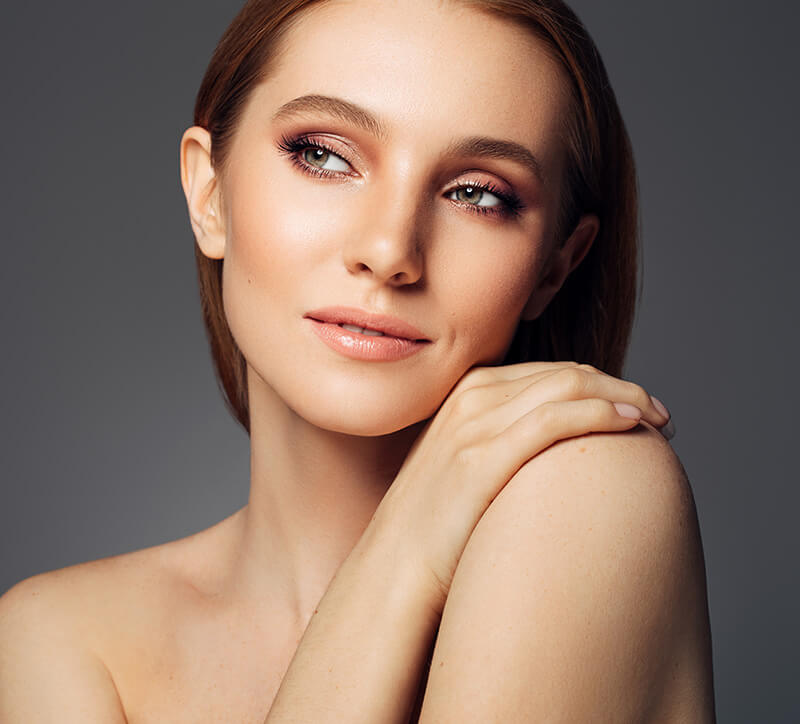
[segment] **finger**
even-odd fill
[[[492,424],[496,418],[505,419],[504,427],[513,422],[514,408],[505,408],[499,415],[491,415],[492,412],[503,406],[503,403],[513,399],[534,383],[540,383],[546,378],[567,367],[560,367],[555,369],[549,369],[514,379],[495,381],[453,391],[447,401],[448,409],[446,415],[462,422],[484,420],[479,435],[493,435],[499,431],[498,423]],[[517,412],[516,417],[523,413]]]
[[[578,367],[579,363],[570,361],[548,362],[535,361],[506,365],[471,367],[460,379],[454,387],[453,392],[463,390],[474,387],[506,381],[511,381],[542,372],[556,371],[568,367]]]
[[[638,384],[608,375],[600,374],[577,367],[578,368],[566,368],[531,382],[507,401],[488,413],[487,424],[493,425],[494,435],[534,408],[548,401],[560,400],[564,401],[591,398],[601,398],[611,402],[620,402],[634,405],[641,411],[643,419],[658,429],[666,425],[670,418],[654,402],[651,396]]]
[[[613,378],[589,365],[566,361],[564,362],[543,362],[523,363],[498,367],[475,368],[470,379],[456,386],[451,392],[447,404],[446,417],[453,417],[459,421],[475,420],[494,410],[505,401],[515,397],[532,385],[563,370],[574,369],[583,370],[583,376],[594,373]],[[505,408],[490,420],[487,427],[473,426],[479,434],[493,435],[500,431],[499,423],[504,428],[529,409],[530,405],[525,409]]]
[[[638,384],[612,376],[590,365],[573,362],[534,362],[496,367],[474,368],[479,374],[472,377],[471,384],[453,392],[454,413],[464,419],[474,419],[498,408],[496,414],[487,419],[486,434],[495,434],[536,405],[548,399],[579,399],[583,397],[604,397],[609,400],[634,404],[642,410],[644,419],[658,430],[669,440],[674,434],[674,428],[669,411],[657,402]],[[558,384],[556,390],[541,397],[542,388],[535,385],[559,372],[563,374],[549,382]],[[527,396],[503,406],[503,400],[512,400],[523,393]],[[527,399],[531,391],[535,398]]]
[[[509,480],[524,463],[557,441],[594,432],[624,431],[637,425],[640,420],[620,414],[620,408],[627,414],[637,414],[639,410],[622,404],[619,408],[609,400],[597,398],[576,400],[545,402],[524,415],[503,431],[485,442],[485,453],[501,464],[505,476],[504,480]]]

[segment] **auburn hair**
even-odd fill
[[[571,85],[570,105],[560,133],[566,149],[566,166],[556,233],[557,243],[564,243],[583,213],[596,213],[601,225],[590,249],[537,320],[520,322],[503,363],[569,360],[590,364],[615,376],[621,376],[634,319],[637,294],[639,218],[636,174],[631,144],[603,62],[592,39],[573,11],[562,0],[453,0],[523,26],[538,37],[563,70]],[[200,85],[194,108],[194,124],[208,129],[212,142],[211,161],[217,173],[223,175],[230,145],[246,101],[254,87],[267,78],[281,51],[281,39],[304,10],[326,0],[248,0],[221,37]],[[246,431],[250,431],[246,364],[228,326],[223,307],[222,274],[223,259],[207,258],[195,243],[195,253],[203,318],[218,380],[227,407]]]

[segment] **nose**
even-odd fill
[[[418,205],[411,196],[402,198],[396,191],[393,197],[382,203],[369,203],[370,208],[365,212],[364,222],[348,241],[343,251],[343,260],[350,274],[371,276],[381,283],[396,286],[415,284],[423,276],[422,219]]]

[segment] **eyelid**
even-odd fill
[[[282,136],[277,147],[302,171],[312,176],[333,178],[353,175],[346,172],[321,169],[299,159],[299,153],[310,147],[318,147],[342,160],[352,168],[353,164],[346,156],[328,144],[325,139],[316,138],[314,133],[305,133],[295,136]],[[514,191],[504,191],[491,182],[465,181],[449,188],[444,194],[448,196],[454,192],[464,188],[474,188],[495,196],[501,202],[494,206],[484,206],[448,199],[458,206],[480,214],[512,219],[519,216],[525,206]]]
[[[446,197],[461,189],[470,188],[482,191],[494,196],[500,203],[493,206],[484,206],[459,201],[455,199],[450,199],[458,205],[480,213],[510,218],[518,217],[525,208],[525,205],[517,194],[512,191],[506,191],[497,187],[493,182],[465,181],[455,185],[445,192]]]
[[[313,133],[303,133],[298,135],[292,136],[282,135],[278,144],[278,148],[286,155],[293,156],[309,147],[319,147],[331,154],[336,156],[353,168],[355,163],[349,156],[352,154],[359,162],[360,159],[357,153],[350,148],[346,153],[336,147],[326,138],[319,138]],[[327,171],[323,169],[317,169],[324,175],[332,175],[341,174],[350,175],[345,172]]]

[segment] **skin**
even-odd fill
[[[181,143],[181,175],[193,230],[204,255],[224,259],[224,306],[234,336],[247,361],[251,423],[251,491],[248,506],[212,528],[177,542],[28,579],[5,596],[0,615],[19,674],[5,690],[21,691],[35,681],[69,689],[72,705],[100,713],[97,721],[154,721],[262,721],[325,589],[368,525],[420,432],[468,369],[501,362],[520,318],[536,318],[589,249],[598,229],[597,218],[585,215],[563,247],[556,247],[553,232],[564,161],[558,130],[565,107],[564,78],[537,40],[515,26],[457,6],[411,0],[396,3],[328,2],[305,14],[289,33],[276,72],[249,97],[224,172],[211,167],[209,134],[197,126],[186,131]],[[522,502],[546,540],[522,537],[546,559],[567,528],[581,523],[580,510],[569,509],[553,523],[546,484],[558,469],[585,481],[577,438],[536,457],[515,480],[539,480],[524,493],[506,493],[478,528],[484,548],[468,547],[453,583],[453,599],[463,601],[442,622],[443,660],[470,641],[467,622],[509,602],[485,600],[484,552],[512,546],[504,534]],[[397,316],[419,327],[432,342],[415,357],[392,363],[366,363],[340,357],[310,334],[304,313],[328,305],[350,305]],[[673,505],[670,524],[678,526],[692,511],[667,444],[649,427],[640,427],[623,449],[612,434],[590,438],[589,448],[615,470],[664,470],[662,498],[636,500],[626,511],[634,519]],[[388,135],[380,139],[348,122],[318,113],[270,121],[281,104],[312,92],[346,99],[382,118]],[[543,180],[513,161],[441,155],[452,140],[472,134],[512,140],[529,148],[541,162]],[[488,182],[517,194],[525,206],[518,218],[477,214],[452,192],[460,186]],[[325,167],[341,174],[323,179],[305,174],[278,149],[281,138],[305,132],[336,150]],[[458,708],[442,691],[474,691],[476,671],[441,669],[428,707],[444,720]],[[558,602],[528,602],[551,620],[549,647],[574,623]],[[687,589],[699,591],[697,550],[686,549],[676,559],[693,561]],[[674,660],[690,661],[701,674],[703,651],[690,652],[688,634]],[[54,663],[44,676],[39,667],[44,649]],[[502,589],[519,572],[507,571],[495,587]],[[596,489],[585,489],[583,500],[599,503]],[[702,606],[694,595],[692,621],[698,621]],[[510,620],[524,620],[522,610],[513,610]],[[621,475],[627,495],[635,484]]]
[[[297,621],[305,621],[343,558],[361,534],[420,429],[417,423],[431,416],[465,371],[474,365],[501,361],[521,314],[536,317],[587,250],[596,230],[596,219],[588,216],[559,254],[550,238],[561,179],[561,145],[555,140],[563,104],[561,80],[555,66],[528,35],[506,24],[494,24],[495,43],[479,42],[487,27],[483,17],[464,10],[393,6],[330,3],[309,14],[292,33],[279,70],[252,94],[233,143],[227,173],[220,180],[208,164],[209,138],[203,129],[190,129],[184,139],[184,177],[195,233],[206,256],[224,259],[225,311],[233,334],[248,363],[251,419],[251,495],[243,532],[247,557],[235,575],[243,587],[267,586],[289,592]],[[344,359],[310,337],[303,313],[335,303],[391,313],[413,323],[433,342],[424,352],[397,364],[370,364]],[[386,143],[331,117],[313,116],[270,126],[269,119],[288,100],[320,91],[355,102],[388,121],[391,137]],[[335,180],[308,177],[275,150],[282,135],[311,131],[347,155],[359,177]],[[438,158],[452,137],[487,135],[514,140],[531,148],[541,159],[549,180],[545,188],[515,163]],[[528,206],[519,221],[507,222],[475,213],[444,197],[447,190],[467,181],[503,183],[506,178]],[[464,44],[481,49],[470,55],[470,81],[483,91],[480,97],[463,94],[463,72],[454,66]],[[282,561],[282,569],[264,581],[262,561]],[[534,70],[524,75],[507,72],[524,62]],[[423,33],[414,19],[424,12],[429,30]],[[549,260],[553,277],[541,281]],[[397,56],[403,56],[402,74],[397,72]],[[460,18],[458,34],[449,24]]]

